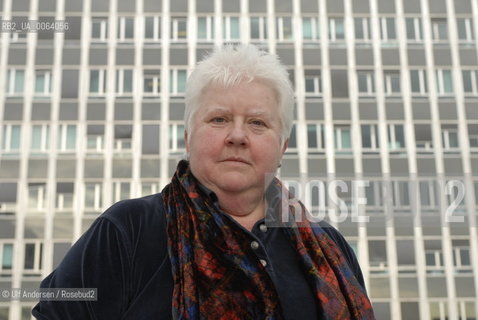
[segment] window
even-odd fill
[[[410,205],[409,192],[409,186],[407,181],[393,181],[392,184],[392,202],[394,207],[399,208]]]
[[[443,257],[441,241],[439,240],[426,240],[424,241],[425,245],[425,253],[426,263],[427,269],[443,269],[444,265],[444,259]]]
[[[119,41],[123,41],[132,40],[134,37],[134,17],[118,17],[117,34],[117,38]]]
[[[158,69],[150,69],[148,70],[143,70],[143,93],[146,95],[159,95],[161,90],[161,77],[160,70]]]
[[[294,122],[291,129],[291,133],[290,133],[288,145],[287,152],[293,153],[297,152],[297,138],[296,129],[296,125]]]
[[[104,17],[94,17],[96,18],[92,18],[91,35],[91,39],[95,41],[106,41],[108,36],[108,18]]]
[[[459,149],[458,131],[456,127],[457,126],[442,126],[441,132],[442,134],[442,143],[443,149],[447,150],[454,149]]]
[[[345,33],[344,22],[343,18],[329,18],[329,40],[332,41],[339,41],[345,39]]]
[[[475,95],[478,94],[478,71],[476,70],[462,70],[463,87],[465,94]]]
[[[280,16],[276,18],[276,36],[278,41],[284,41],[291,40],[293,39],[292,22],[292,18],[289,16]]]
[[[88,209],[100,210],[101,208],[102,196],[101,187],[101,183],[86,183],[85,186],[85,208]]]
[[[434,18],[431,20],[432,32],[432,39],[436,41],[441,41],[448,40],[448,34],[447,19],[445,18]]]
[[[428,181],[419,181],[419,189],[420,203],[422,207],[436,208],[439,204],[438,194],[438,190],[436,182],[431,180],[426,180]]]
[[[385,18],[380,18],[380,28],[381,40],[383,41],[387,41],[396,40],[395,19],[390,17],[383,17]]]
[[[70,124],[62,124],[59,126],[58,137],[58,142],[57,147],[59,152],[62,152],[75,151],[76,147],[76,125]]]
[[[373,71],[370,71],[366,70],[368,71],[358,71],[357,75],[358,79],[358,87],[359,93],[360,93],[364,95],[370,95],[374,93],[375,91],[374,79],[374,75]]]
[[[357,40],[366,41],[370,41],[371,39],[370,18],[358,17],[354,18],[355,38]]]
[[[392,150],[400,149],[405,148],[404,129],[403,125],[399,124],[389,124],[388,127],[388,139],[389,149]]]
[[[12,269],[13,263],[13,244],[11,243],[0,243],[0,254],[1,260],[0,269],[0,273],[4,274],[5,273],[10,273]]]
[[[133,69],[120,69],[116,70],[116,93],[119,95],[127,95],[132,93],[133,89]]]
[[[401,85],[400,72],[398,71],[384,71],[384,86],[385,94],[388,95],[395,95],[400,94],[401,90]]]
[[[367,151],[372,150],[378,150],[379,148],[378,126],[375,124],[364,124],[362,125],[361,126],[361,131],[362,149],[366,149]]]
[[[10,34],[10,41],[13,42],[26,42],[27,34],[28,33],[24,33],[12,32]]]
[[[170,152],[184,152],[185,149],[184,132],[185,131],[184,124],[176,123],[171,123],[169,126],[169,148]]]
[[[318,18],[314,17],[302,17],[302,31],[303,39],[306,40],[316,40],[320,39],[320,35],[319,24]]]
[[[369,260],[371,269],[380,270],[385,270],[388,264],[387,259],[387,253],[385,240],[368,240],[368,246]]]
[[[416,124],[414,125],[415,131],[415,136],[417,152],[421,153],[425,153],[432,152],[433,150],[433,144],[431,126],[428,124]]]
[[[427,85],[426,70],[421,69],[419,70],[410,70],[411,91],[413,95],[426,95],[428,90]]]
[[[9,69],[7,73],[7,95],[20,95],[23,93],[24,89],[24,70],[17,69],[13,68],[14,69]]]
[[[183,41],[187,39],[187,18],[185,17],[172,17],[171,20],[171,30],[170,28],[171,36],[171,40],[176,41]]]
[[[321,93],[321,79],[320,70],[306,70],[304,71],[305,91],[306,95],[310,96],[314,96],[322,94]]]
[[[250,37],[252,41],[257,40],[264,41],[266,40],[268,36],[267,29],[267,18],[262,16],[258,17],[251,17],[250,20]]]
[[[474,149],[478,148],[478,124],[469,124],[468,126],[469,142],[470,148]]]
[[[171,94],[180,94],[184,93],[185,89],[186,82],[187,76],[187,71],[183,69],[174,69],[170,70],[170,84],[169,86],[170,90],[169,90]]]
[[[161,20],[159,16],[146,16],[145,19],[145,41],[157,41],[161,39]]]
[[[21,136],[21,125],[5,124],[4,123],[2,134],[2,138],[0,148],[1,151],[6,152],[18,152],[20,148]]]
[[[131,198],[131,186],[130,182],[118,182],[118,181],[113,183],[113,200],[114,202],[118,202],[118,201]]]
[[[51,71],[49,70],[35,70],[35,86],[34,93],[35,91],[35,96],[45,96],[50,94],[51,92]]]
[[[29,183],[28,186],[28,208],[32,210],[44,210],[46,205],[46,183]]]
[[[29,273],[40,273],[42,266],[42,258],[43,244],[40,242],[35,242],[31,243],[25,243],[24,262],[24,270]]]
[[[106,69],[92,69],[91,71],[90,69],[89,86],[89,92],[90,94],[101,95],[105,94],[106,90],[106,84],[107,80],[106,73],[107,73]]]
[[[214,39],[214,17],[212,16],[207,16],[205,17],[198,17],[197,35],[197,39],[200,41],[213,41]]]
[[[458,39],[461,41],[465,42],[469,42],[474,40],[473,25],[472,19],[470,18],[458,18],[457,21],[458,35]]]
[[[367,204],[366,205],[370,207],[379,207],[383,205],[383,196],[382,183],[379,181],[369,181],[369,185],[365,188],[365,196],[367,200]]]
[[[451,70],[438,69],[437,71],[436,69],[436,82],[437,90],[438,94],[444,95],[453,93],[453,87]]]
[[[49,148],[49,133],[50,135],[49,125],[43,124],[41,125],[33,125],[32,127],[31,144],[31,150],[33,153],[42,152],[40,153],[47,152]]]
[[[115,125],[114,130],[114,150],[118,152],[121,151],[131,150],[132,146],[132,129],[133,131],[132,125]]]
[[[318,124],[311,123],[307,124],[307,142],[309,151],[322,150],[326,149],[325,148],[325,144],[324,129],[323,125],[319,124]]]
[[[104,125],[88,125],[87,128],[87,151],[90,152],[100,152],[103,150],[104,140]]]
[[[350,126],[334,126],[334,134],[335,150],[340,151],[344,150],[347,151],[351,150],[351,133]]]
[[[469,240],[452,240],[453,252],[453,263],[455,268],[457,268],[462,269],[467,268],[471,269],[472,264],[471,266],[470,247]]]
[[[58,182],[56,185],[56,199],[55,203],[57,211],[58,210],[66,210],[71,209],[73,208],[74,190],[74,183],[72,182]]]
[[[423,39],[423,35],[421,19],[419,18],[406,18],[406,28],[407,40],[412,41],[422,41]]]
[[[7,215],[14,211],[17,203],[17,182],[0,182],[0,215]]]
[[[233,16],[227,16],[223,17],[223,38],[225,41],[229,41],[240,40],[240,36],[239,17]]]

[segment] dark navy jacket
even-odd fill
[[[166,219],[160,193],[138,199],[126,200],[115,204],[99,217],[82,237],[75,243],[59,265],[40,285],[44,288],[97,288],[98,301],[42,301],[35,306],[32,313],[38,319],[171,319],[171,305],[173,286],[170,262],[167,251]],[[267,261],[266,269],[275,284],[280,300],[285,319],[320,319],[320,306],[315,305],[312,291],[305,278],[295,252],[281,228],[267,228],[261,225],[264,221],[259,221],[250,233],[251,241],[259,241],[260,247],[256,250],[258,258]],[[338,231],[324,223],[326,231],[342,251],[351,269],[363,287],[363,277],[353,251]]]

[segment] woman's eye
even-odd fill
[[[265,126],[265,123],[263,121],[259,120],[252,120],[251,123],[256,126]]]
[[[217,123],[223,123],[227,120],[225,118],[221,117],[216,117],[212,119],[212,122]]]

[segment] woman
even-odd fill
[[[374,319],[373,312],[364,288],[362,276],[354,254],[338,231],[325,224],[311,224],[306,221],[282,228],[270,228],[264,221],[265,214],[276,216],[283,204],[281,183],[273,176],[286,149],[292,122],[293,94],[286,70],[274,55],[265,53],[252,46],[228,47],[215,52],[199,64],[189,78],[186,91],[185,134],[188,161],[181,161],[171,182],[158,194],[139,199],[123,201],[114,205],[102,215],[71,249],[56,270],[42,282],[42,287],[98,288],[98,301],[61,302],[41,301],[32,312],[39,319],[274,319]],[[292,214],[306,216],[305,210]]]

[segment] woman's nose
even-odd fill
[[[243,124],[233,124],[230,129],[226,138],[226,143],[229,145],[237,145],[244,146],[248,144],[248,138],[247,133]]]

